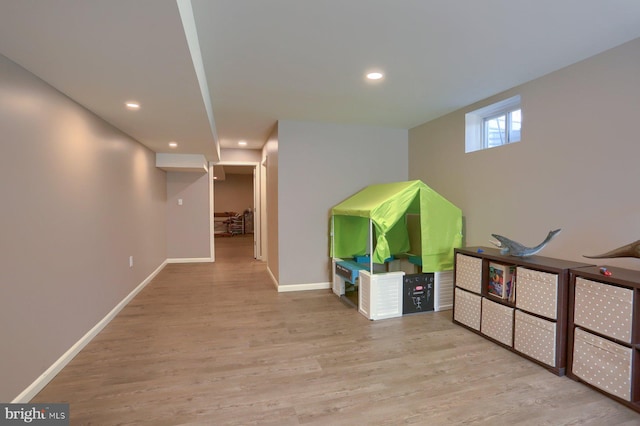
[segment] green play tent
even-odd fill
[[[419,180],[372,185],[365,188],[331,209],[331,257],[344,259],[371,254],[370,262],[381,264],[393,255],[402,254],[416,254],[421,259],[422,271],[427,272],[437,272],[453,269],[453,249],[462,246],[462,214],[460,209]],[[412,229],[410,217],[416,225]]]

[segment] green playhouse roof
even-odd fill
[[[331,212],[333,219],[333,235],[332,256],[346,258],[369,253],[369,220],[371,220],[375,234],[373,257],[374,263],[381,263],[392,255],[409,252],[409,233],[404,219],[407,214],[420,215],[420,254],[423,272],[435,272],[453,269],[453,249],[462,245],[462,215],[461,210],[421,181],[409,181],[372,185],[365,188],[332,208]]]

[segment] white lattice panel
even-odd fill
[[[435,291],[434,311],[438,311],[450,309],[453,307],[453,271],[434,272]]]
[[[403,306],[402,293],[404,272],[396,272],[373,274],[361,270],[359,278],[359,312],[369,319],[373,320],[377,320],[402,316]]]
[[[345,294],[345,279],[336,273],[336,263],[343,259],[335,258],[332,261],[332,274],[333,272],[332,289],[333,293],[340,296]]]
[[[455,291],[454,318],[455,320],[476,330],[480,330],[481,308],[481,296],[456,288]]]

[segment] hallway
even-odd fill
[[[387,425],[410,424],[433,425],[479,424],[484,425],[559,425],[563,424],[624,425],[638,424],[639,414],[566,377],[557,377],[546,370],[450,322],[451,311],[421,314],[373,322],[341,303],[329,290],[277,293],[263,262],[253,260],[247,238],[217,238],[217,263],[169,264],[141,293],[39,393],[32,402],[70,402],[71,425],[302,425]]]
[[[253,247],[254,241],[254,234],[240,234],[242,235],[226,236],[216,236],[214,241],[215,247],[215,255],[216,263],[222,262],[227,263],[232,263],[237,265],[241,265],[245,263],[254,261]]]

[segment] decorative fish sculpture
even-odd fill
[[[547,236],[542,243],[534,247],[527,247],[517,242],[503,236],[496,234],[490,234],[500,243],[490,242],[500,248],[500,253],[504,255],[508,254],[513,256],[524,257],[530,256],[539,253],[562,229],[557,229],[549,232]]]
[[[634,242],[610,251],[603,254],[592,256],[583,255],[583,257],[590,258],[608,258],[627,257],[631,257],[640,258],[640,239]]]

